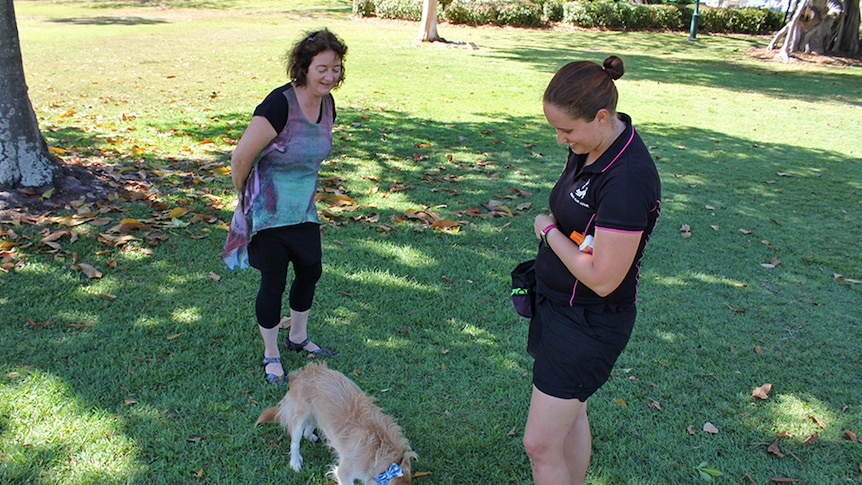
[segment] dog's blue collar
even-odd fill
[[[401,468],[397,463],[393,463],[386,471],[376,476],[375,479],[376,482],[381,485],[388,485],[389,481],[394,478],[403,476],[403,472]]]

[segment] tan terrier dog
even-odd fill
[[[401,428],[374,403],[374,399],[367,395],[353,382],[341,373],[328,368],[325,364],[310,363],[289,375],[289,389],[278,406],[265,409],[256,421],[256,425],[265,422],[276,422],[282,425],[291,436],[290,455],[290,466],[295,471],[300,471],[303,461],[299,449],[302,437],[315,442],[318,438],[313,432],[317,428],[338,457],[338,463],[331,472],[339,485],[353,485],[355,479],[366,485],[411,485],[411,459],[418,458],[403,435]]]

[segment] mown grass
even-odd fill
[[[283,2],[16,2],[29,93],[48,141],[65,160],[100,164],[146,200],[124,196],[81,208],[111,219],[72,226],[56,223],[0,225],[8,259],[0,278],[0,483],[322,483],[331,455],[322,445],[303,444],[307,467],[298,475],[287,467],[287,438],[276,427],[251,428],[258,414],[284,392],[263,384],[253,309],[256,273],[226,271],[217,258],[235,200],[224,166],[257,101],[285,79],[279,56],[304,30],[328,26],[348,42],[347,81],[336,97],[339,109],[335,151],[322,170],[324,190],[350,196],[357,204],[337,207],[325,201],[324,267],[312,316],[312,338],[339,351],[329,365],[348,374],[398,420],[419,455],[417,484],[530,483],[530,470],[520,442],[529,399],[531,361],[524,352],[526,326],[508,303],[509,270],[536,250],[530,227],[565,159],[541,113],[541,92],[555,69],[571,59],[621,55],[629,72],[619,81],[621,110],[630,113],[657,160],[664,186],[663,214],[644,263],[636,331],[608,384],[590,401],[594,451],[589,483],[696,483],[701,461],[725,473],[718,481],[768,483],[773,477],[802,479],[804,483],[860,483],[862,443],[850,443],[845,429],[861,435],[859,298],[862,261],[859,242],[862,178],[858,116],[862,95],[859,70],[754,61],[745,54],[769,39],[743,36],[704,36],[695,44],[676,34],[440,27],[442,36],[480,46],[417,44],[418,24],[349,19],[349,1]],[[514,216],[495,216],[481,205],[503,200]],[[113,230],[123,218],[147,222],[145,230]],[[775,386],[766,401],[752,398],[751,390],[767,382]],[[58,240],[59,250],[41,242],[45,234],[75,229]],[[444,232],[428,226],[431,217],[460,223]],[[124,244],[106,245],[103,234],[137,238]],[[82,262],[104,273],[91,280],[79,268]],[[288,369],[303,365],[303,357],[285,354]],[[719,428],[717,435],[701,431],[707,421]],[[766,451],[776,441],[784,457]]]

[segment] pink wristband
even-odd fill
[[[555,224],[550,224],[540,231],[542,243],[546,246],[548,246],[547,235],[551,230],[555,229],[559,229],[557,225]]]

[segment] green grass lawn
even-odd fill
[[[699,464],[722,471],[719,483],[775,483],[777,477],[813,484],[862,484],[862,442],[851,442],[848,431],[862,436],[862,323],[858,303],[862,294],[862,138],[859,134],[862,70],[754,60],[747,51],[765,46],[770,38],[702,35],[692,44],[687,34],[507,29],[439,25],[440,36],[478,46],[417,43],[419,24],[350,18],[350,1],[94,2],[32,0],[15,3],[30,96],[49,145],[66,161],[110,168],[119,195],[97,204],[76,205],[36,224],[0,221],[0,484],[231,483],[324,484],[332,455],[322,444],[303,443],[305,469],[297,475],[288,467],[288,438],[276,426],[252,427],[261,410],[277,403],[285,390],[265,385],[254,312],[257,272],[226,270],[218,258],[235,202],[228,173],[229,154],[260,99],[285,80],[280,56],[305,30],[328,26],[349,44],[345,85],[335,93],[338,110],[334,152],[320,173],[325,194],[351,197],[319,202],[324,221],[324,268],[311,318],[311,338],[340,352],[328,364],[350,376],[401,424],[419,456],[417,484],[529,484],[532,474],[520,440],[529,404],[531,360],[525,353],[527,324],[508,303],[509,271],[537,249],[531,227],[566,159],[541,111],[541,93],[555,70],[570,60],[622,56],[628,72],[619,82],[621,111],[629,113],[654,156],[663,181],[663,213],[643,263],[637,327],[609,382],[590,401],[594,448],[589,484],[700,483]],[[288,370],[304,365],[304,356],[283,354]],[[752,398],[754,388],[772,383],[767,399]],[[98,269],[102,277],[88,278],[81,263]]]

